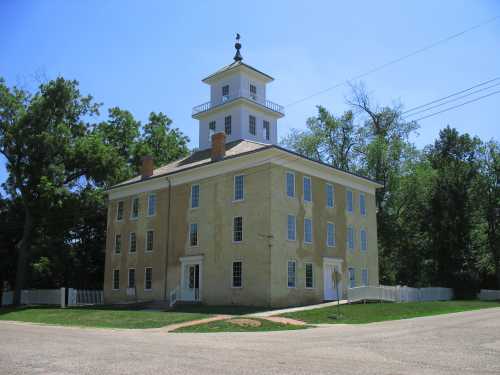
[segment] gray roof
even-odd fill
[[[171,174],[176,173],[180,171],[189,169],[212,163],[211,156],[211,148],[207,149],[196,151],[186,157],[160,167],[153,170],[153,175],[147,179],[149,179]],[[225,159],[242,155],[259,150],[271,147],[273,146],[271,145],[245,140],[238,140],[226,143],[226,150]],[[141,174],[130,179],[112,186],[111,189],[145,180],[141,178]]]
[[[186,170],[214,163],[211,159],[211,148],[196,151],[186,157],[165,165],[161,167],[154,169],[152,176],[146,179],[142,179],[141,174],[130,179],[112,186],[109,190],[143,181],[173,174]],[[271,148],[275,148],[293,155],[298,159],[300,158],[309,160],[341,172],[346,173],[373,183],[380,184],[380,182],[364,176],[337,168],[325,163],[304,156],[276,145],[265,144],[253,141],[242,139],[226,143],[226,152],[224,160],[237,157]]]
[[[212,78],[217,75],[235,68],[239,66],[242,66],[254,71],[255,72],[259,74],[264,76],[271,81],[275,79],[274,78],[263,72],[249,65],[244,63],[241,61],[236,61],[218,70],[214,73],[208,76],[202,80],[203,82]]]

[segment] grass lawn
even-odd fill
[[[27,307],[18,309],[8,308],[0,309],[0,320],[7,320],[60,325],[106,328],[126,328],[133,329],[156,328],[176,323],[206,318],[211,315],[207,313],[195,312],[178,312],[136,311],[109,307],[95,308],[97,307],[89,308],[85,307],[64,309],[52,307]]]
[[[255,332],[270,331],[293,330],[309,328],[306,326],[299,326],[288,324],[275,323],[264,319],[253,318],[245,319],[242,320],[250,320],[256,322],[261,325],[235,324],[230,322],[234,319],[217,321],[209,323],[186,327],[177,329],[173,332],[207,333],[228,332]],[[237,317],[236,321],[239,320]]]
[[[390,320],[395,320],[426,316],[443,314],[496,307],[500,307],[500,302],[496,302],[473,300],[469,301],[418,302],[402,303],[374,303],[362,304],[340,305],[339,309],[341,317],[337,317],[337,306],[316,309],[285,314],[283,316],[303,321],[310,324],[331,323],[342,323],[355,324],[376,322]]]

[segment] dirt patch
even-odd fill
[[[236,318],[238,319],[232,319],[227,322],[229,323],[240,326],[241,327],[259,327],[263,324],[260,321],[252,319],[240,318]]]

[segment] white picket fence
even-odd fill
[[[62,307],[66,307],[66,288],[62,288],[58,289],[46,289],[22,290],[21,295],[21,304],[28,305],[59,305]],[[96,305],[103,304],[103,290],[80,290],[69,288],[67,306],[90,305]],[[4,293],[3,291],[1,305],[6,306],[13,304],[13,291],[9,291]]]
[[[402,302],[425,301],[432,301],[451,300],[453,297],[453,290],[449,288],[434,287],[424,288],[414,288],[403,286],[381,286],[366,286],[351,288],[347,289],[348,301],[350,302],[354,302],[370,300],[379,301]]]
[[[103,290],[80,290],[69,288],[68,291],[68,306],[87,305],[98,305],[103,304]]]
[[[500,290],[492,290],[482,289],[478,295],[478,299],[483,300],[491,301],[492,300],[500,300]]]

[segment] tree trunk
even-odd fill
[[[33,229],[34,224],[32,215],[29,209],[25,206],[25,217],[23,231],[23,235],[21,241],[17,244],[18,250],[18,258],[17,263],[16,278],[13,303],[15,307],[21,305],[21,292],[25,284],[27,264],[30,249],[31,245],[31,237]]]

